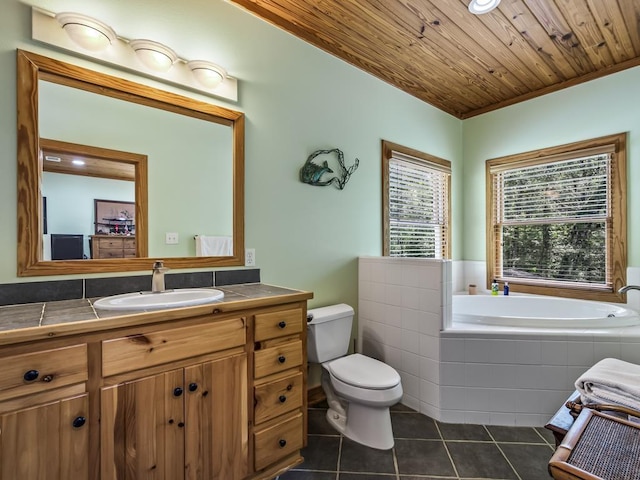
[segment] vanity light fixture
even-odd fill
[[[55,18],[74,43],[87,50],[92,51],[99,51],[103,50],[112,44],[117,37],[113,29],[107,25],[91,17],[80,14],[69,12],[62,12],[55,15]]]
[[[499,4],[501,0],[471,0],[468,7],[469,11],[473,14],[478,15],[487,13],[495,9]]]
[[[208,89],[213,89],[216,87],[226,78],[227,74],[223,68],[211,62],[199,60],[188,61],[187,65],[191,70],[197,82],[204,87]]]
[[[113,66],[167,83],[187,88],[206,95],[233,101],[238,101],[238,79],[228,75],[226,70],[218,64],[204,60],[191,60],[180,56],[171,48],[154,40],[144,39],[133,39],[117,34],[111,27],[92,17],[79,13],[65,12],[57,13],[32,6],[32,38],[36,40],[107,65]]]
[[[144,65],[152,70],[160,72],[167,72],[178,59],[177,54],[170,48],[160,43],[154,41],[142,39],[132,40],[128,43],[136,54],[138,58]]]

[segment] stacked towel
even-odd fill
[[[222,236],[212,236],[198,235],[195,237],[196,245],[196,256],[233,256],[233,244],[232,237]]]
[[[581,396],[582,403],[598,403],[617,404],[640,410],[640,365],[633,364],[612,358],[606,358],[597,363],[576,380],[575,385]]]

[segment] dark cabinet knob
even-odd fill
[[[285,447],[287,443],[285,439],[280,439],[279,442],[278,441],[280,447],[283,448]]]
[[[280,403],[285,403],[287,399],[288,398],[284,395],[280,395],[282,396],[279,396],[279,399]]]
[[[180,387],[176,387],[173,391],[173,395],[177,397],[181,396],[183,392],[183,389]]]
[[[185,424],[183,423],[185,422],[179,422],[178,425],[179,428],[183,428]]]
[[[29,382],[33,381],[37,379],[39,375],[39,371],[37,370],[30,370],[26,372],[25,372],[23,376],[24,380]]]
[[[286,391],[291,391],[293,387],[293,385],[292,384],[288,384],[286,388],[288,390]]]
[[[278,327],[281,329],[287,328],[286,327],[287,325],[285,321],[281,321],[278,323]]]
[[[194,382],[190,383],[188,388],[190,392],[195,392],[198,388],[198,384]]]
[[[284,364],[286,360],[286,357],[282,355],[278,357],[278,361],[280,364]]]
[[[75,428],[79,428],[85,425],[86,421],[86,418],[82,416],[78,416],[73,420],[72,425]]]

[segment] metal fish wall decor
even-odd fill
[[[344,162],[344,153],[339,149],[335,148],[326,150],[318,150],[312,153],[307,159],[300,171],[300,181],[315,186],[325,186],[333,184],[341,191],[345,186],[353,172],[359,167],[359,161],[356,157],[354,164],[347,169]],[[336,153],[338,162],[341,172],[335,172],[329,167],[327,159],[320,164],[314,162],[313,160],[320,155],[329,154]],[[326,174],[335,174],[335,175],[327,178]]]

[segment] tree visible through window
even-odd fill
[[[383,199],[384,237],[383,254],[389,256],[437,258],[441,259],[450,257],[449,233],[450,227],[449,217],[450,190],[450,162],[420,152],[383,141]]]
[[[626,257],[625,138],[625,134],[511,157],[490,160],[487,164],[490,187],[490,207],[489,244],[493,253],[488,260],[488,281],[494,278],[521,286],[515,290],[571,296],[618,298],[617,289],[625,283]]]

